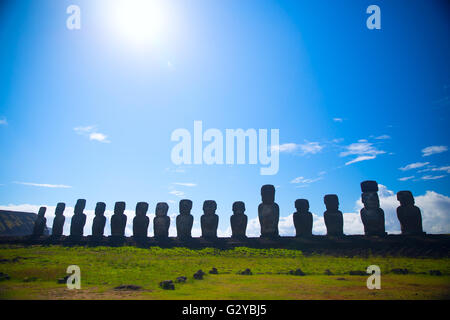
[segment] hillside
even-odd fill
[[[0,236],[20,236],[31,235],[33,231],[34,222],[37,216],[35,213],[23,212],[10,211],[0,210]],[[47,227],[45,234],[48,235],[49,231]]]

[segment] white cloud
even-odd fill
[[[435,154],[441,153],[447,151],[448,149],[448,147],[446,146],[430,146],[423,149],[422,150],[423,156],[429,156]]]
[[[424,176],[420,179],[425,180],[435,180],[440,179],[445,177],[446,175],[433,176],[429,175],[426,175]]]
[[[429,169],[432,171],[444,171],[450,174],[450,166],[443,166],[441,167]]]
[[[386,153],[385,151],[379,150],[366,140],[361,138],[357,143],[353,143],[345,147],[347,150],[340,153],[340,157],[344,157],[352,155],[358,156],[352,160],[347,162],[345,165],[349,165],[355,163],[363,161],[375,159],[377,155]]]
[[[311,179],[307,179],[301,176],[292,180],[291,183],[296,184],[300,183],[307,184],[315,182],[320,180],[324,178],[323,177],[319,177]]]
[[[375,137],[375,139],[382,140],[391,139],[391,138],[390,136],[385,134],[386,135],[380,135],[382,136]]]
[[[303,154],[315,154],[320,152],[324,147],[322,146],[317,142],[308,142],[308,143],[300,145],[300,149],[301,149]]]
[[[172,184],[176,185],[188,187],[194,187],[198,185],[194,183],[187,183],[175,182]]]
[[[271,147],[271,151],[277,150],[281,153],[283,152],[288,153],[292,152],[299,148],[299,145],[298,145],[294,143],[285,143],[287,144],[276,145]]]
[[[18,182],[14,181],[13,183],[18,184],[29,186],[39,187],[50,188],[64,188],[62,189],[72,188],[71,186],[65,185],[46,184],[37,183],[23,182]]]
[[[417,163],[412,163],[407,165],[404,167],[399,168],[400,170],[405,171],[413,169],[415,169],[423,167],[429,164],[429,162],[415,162]]]
[[[108,143],[112,142],[108,140],[106,135],[97,131],[97,127],[95,126],[87,126],[83,127],[78,127],[74,128],[74,130],[77,134],[85,136],[89,138],[89,140],[93,141],[97,141],[103,143]]]
[[[0,125],[7,125],[8,123],[6,119],[7,118],[1,118],[0,121]]]
[[[359,156],[356,158],[352,160],[345,163],[345,165],[349,165],[355,163],[363,161],[375,159],[377,157],[374,155],[372,156]]]
[[[89,139],[104,143],[110,143],[110,142],[107,138],[107,136],[101,133],[94,132],[89,134]]]
[[[340,123],[344,121],[342,118],[333,118],[333,121],[336,122],[340,122]]]
[[[182,191],[177,190],[173,190],[168,193],[176,196],[179,197],[184,197],[185,195],[186,194]]]
[[[406,181],[414,178],[416,176],[407,176],[409,177],[404,177],[397,179],[400,181]]]

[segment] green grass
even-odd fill
[[[0,272],[10,274],[11,280],[0,281],[0,299],[450,299],[450,259],[414,258],[371,256],[367,257],[339,257],[320,255],[305,256],[298,250],[236,248],[232,250],[207,249],[193,250],[182,248],[163,249],[159,248],[143,249],[132,247],[121,247],[117,248],[103,247],[90,248],[86,247],[36,246],[29,247],[9,246],[0,246],[0,259],[26,258],[15,262],[11,261],[0,263]],[[369,265],[379,265],[382,273],[382,290],[368,290],[366,286],[367,276],[351,276],[347,273],[352,270],[366,270]],[[56,279],[64,276],[68,265],[78,265],[81,270],[82,290],[68,290],[65,285],[56,285]],[[188,276],[188,281],[184,284],[176,284],[176,291],[161,290],[158,285],[161,280],[174,280],[179,276]],[[192,275],[199,269],[208,272],[213,266],[219,270],[219,275],[206,275],[204,280],[193,280]],[[112,288],[124,284],[133,284],[143,287],[141,291],[117,291]],[[404,275],[396,275],[389,272],[395,268],[406,268],[414,274]],[[301,277],[288,274],[289,270],[294,270],[299,268],[308,275]],[[252,276],[237,275],[238,271],[249,268],[254,272]],[[428,275],[429,270],[440,270],[444,276],[434,276]],[[23,282],[26,277],[38,277],[36,282]],[[327,268],[335,274],[331,276],[323,275]]]

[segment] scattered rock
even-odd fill
[[[38,280],[38,278],[36,277],[25,277],[23,280],[23,282],[34,282]]]
[[[252,273],[250,269],[248,268],[243,271],[239,272],[239,274],[244,275],[252,275]]]
[[[345,278],[338,278],[335,280],[344,281],[348,279]]]
[[[214,267],[209,271],[209,274],[218,274],[218,270]]]
[[[305,276],[306,274],[300,269],[296,269],[295,271],[291,270],[289,272],[290,275],[301,276]]]
[[[174,284],[172,280],[166,280],[161,282],[160,281],[159,285],[162,289],[167,290],[175,290],[175,288]]]
[[[68,278],[71,276],[67,275],[62,278],[57,279],[57,283],[60,284],[66,284],[68,279]]]
[[[135,285],[120,285],[122,286],[115,287],[114,290],[131,291],[137,291],[142,289],[142,287]]]
[[[368,274],[364,271],[356,270],[352,271],[350,271],[349,274],[352,275],[365,276]]]
[[[326,269],[324,273],[326,275],[333,275],[333,273],[328,269]]]
[[[199,270],[193,275],[194,279],[199,280],[203,280],[203,276],[206,274],[201,270]]]
[[[177,277],[176,280],[177,283],[185,283],[187,279],[187,277],[183,276],[179,276],[181,277]]]
[[[405,275],[409,273],[409,270],[405,268],[406,269],[396,268],[394,269],[392,269],[391,272],[395,274],[400,274]]]
[[[12,279],[11,278],[8,274],[1,272],[0,273],[0,281],[8,280]]]
[[[442,276],[442,274],[440,270],[429,270],[429,274],[433,276]]]

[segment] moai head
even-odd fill
[[[241,201],[236,201],[238,202],[234,202],[232,207],[233,213],[233,214],[237,215],[244,214],[245,210],[245,203]]]
[[[378,183],[375,181],[363,181],[361,184],[362,197],[362,201],[366,209],[376,209],[380,207],[378,194],[377,193],[379,189],[378,188]]]
[[[324,198],[324,202],[327,209],[327,210],[332,211],[338,211],[339,205],[339,203],[338,196],[334,194],[329,194],[331,195],[326,195]]]
[[[295,206],[298,212],[303,213],[307,213],[309,210],[309,201],[305,199],[297,199],[295,202]]]
[[[181,215],[189,215],[191,211],[192,207],[193,204],[191,200],[184,199],[179,202],[179,210]]]
[[[65,203],[58,203],[55,210],[55,216],[62,216],[64,212],[65,208]]]
[[[82,214],[85,208],[86,204],[86,200],[84,199],[78,199],[75,206],[74,210],[74,214]]]
[[[46,211],[46,207],[40,207],[38,213],[38,217],[39,217],[43,218],[45,215]]]
[[[158,217],[168,216],[167,215],[169,207],[167,203],[163,202],[159,203],[158,203],[156,207],[155,214]]]
[[[401,191],[397,193],[397,199],[403,207],[404,206],[413,206],[415,203],[414,197],[410,191]]]
[[[263,185],[261,189],[262,202],[265,204],[273,204],[275,200],[275,187],[272,185]]]
[[[116,202],[115,205],[114,210],[114,214],[123,214],[125,210],[126,206],[126,203],[124,202]]]
[[[148,203],[144,202],[138,202],[136,206],[136,210],[135,211],[136,216],[145,216],[147,214],[148,208],[149,207]]]
[[[207,215],[211,215],[215,214],[216,208],[217,210],[217,205],[215,201],[213,200],[206,200],[208,201],[204,201],[203,208],[204,214]]]
[[[98,202],[96,205],[95,212],[95,216],[103,216],[106,208],[106,204],[103,202]]]

